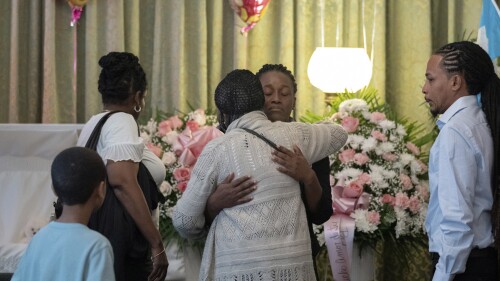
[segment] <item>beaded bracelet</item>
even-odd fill
[[[154,256],[151,256],[151,261],[155,261],[153,260],[160,255],[165,252],[165,247],[163,250]]]

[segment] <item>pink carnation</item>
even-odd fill
[[[373,123],[377,123],[386,119],[386,117],[384,113],[378,112],[373,112],[370,117],[370,121]]]
[[[420,156],[420,150],[416,145],[411,142],[407,142],[406,146],[412,153],[413,154],[418,156],[419,154]]]
[[[375,131],[372,131],[371,136],[378,140],[383,142],[387,141],[387,136],[381,132],[377,130],[373,130]]]
[[[429,199],[429,191],[428,186],[424,185],[418,185],[417,184],[416,189],[420,194],[422,198],[422,199],[427,200]]]
[[[179,167],[181,168],[177,168],[173,171],[173,175],[174,177],[178,182],[185,181],[189,180],[191,172],[190,169],[183,167]]]
[[[389,194],[385,194],[383,195],[381,200],[383,204],[388,204],[392,206],[393,206],[395,202],[395,197],[394,197]]]
[[[369,211],[367,214],[367,219],[369,223],[376,225],[380,224],[380,214],[378,212],[374,211]]]
[[[421,205],[421,204],[418,198],[414,196],[413,196],[409,199],[408,206],[408,207],[412,213],[416,214],[420,211]]]
[[[147,142],[146,147],[158,157],[161,158],[163,152],[162,148],[157,145],[156,145],[152,143],[148,143]]]
[[[342,127],[346,130],[347,133],[352,133],[356,131],[358,127],[359,123],[359,120],[356,118],[349,116],[348,116],[343,119],[342,119],[341,123]]]
[[[418,160],[416,160],[419,165],[420,165],[421,169],[422,172],[424,173],[428,171],[428,166],[421,161],[417,159]]]
[[[345,164],[351,161],[353,161],[354,157],[356,153],[355,150],[351,149],[345,149],[338,156],[340,161]]]
[[[371,159],[364,153],[356,153],[354,156],[354,162],[359,165],[363,165],[367,163]]]
[[[412,185],[412,183],[411,179],[408,175],[401,173],[399,176],[400,180],[404,190],[408,190],[411,189]]]
[[[397,193],[395,197],[395,206],[403,208],[407,208],[409,203],[409,199],[407,195],[403,193]]]
[[[371,181],[371,176],[367,173],[363,172],[365,173],[363,173],[358,177],[357,182],[363,185],[365,184],[369,184]]]
[[[382,156],[382,157],[384,160],[393,162],[397,160],[398,156],[392,153],[384,153]]]
[[[178,182],[176,186],[177,189],[183,193],[186,189],[187,187],[187,183],[189,182],[185,181],[181,181],[183,182]]]

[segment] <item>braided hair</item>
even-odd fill
[[[264,64],[259,70],[256,74],[257,78],[260,78],[264,74],[271,71],[275,71],[280,72],[284,74],[289,77],[293,84],[293,93],[295,94],[297,91],[297,84],[295,79],[294,76],[291,71],[287,69],[287,67],[281,64]]]
[[[500,249],[500,202],[498,198],[500,195],[500,134],[500,114],[497,113],[500,108],[500,78],[496,75],[492,61],[487,53],[478,45],[472,42],[466,41],[461,41],[448,44],[437,50],[435,54],[443,57],[441,67],[450,75],[459,73],[463,75],[466,82],[467,88],[469,95],[481,95],[481,105],[484,112],[492,134],[494,159],[491,182],[494,199],[492,214],[492,221],[497,249]]]
[[[103,104],[121,104],[126,101],[129,96],[134,94],[138,91],[144,93],[147,86],[146,76],[142,67],[139,63],[138,57],[131,53],[125,52],[111,52],[99,59],[99,64],[102,68],[98,82],[98,89],[102,97]]]
[[[250,71],[245,69],[236,69],[227,74],[223,80],[218,85],[215,90],[215,94],[214,99],[219,112],[218,115],[219,128],[224,134],[231,123],[245,114],[257,110],[262,110],[265,100],[262,86],[257,76]]]

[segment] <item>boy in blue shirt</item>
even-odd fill
[[[62,202],[62,213],[59,218],[41,229],[32,239],[13,276],[12,280],[93,280],[115,280],[113,268],[113,253],[109,241],[101,234],[88,228],[87,224],[92,213],[101,206],[105,197],[106,187],[105,181],[106,171],[104,164],[101,158],[95,151],[80,147],[72,147],[63,151],[56,156],[51,167],[51,174],[54,192]]]

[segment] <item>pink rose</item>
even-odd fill
[[[417,214],[420,210],[421,206],[420,202],[418,198],[414,196],[413,196],[409,199],[408,206],[408,207],[412,213]]]
[[[369,184],[371,181],[371,177],[370,175],[366,173],[363,173],[358,177],[357,182],[363,185],[365,184]]]
[[[409,199],[407,195],[403,193],[397,193],[395,197],[395,206],[403,208],[407,208],[408,207]]]
[[[369,211],[367,214],[367,219],[369,223],[376,225],[380,224],[380,214],[378,212],[374,211]]]
[[[412,185],[411,179],[408,175],[401,173],[399,176],[400,180],[404,190],[408,190],[411,189]]]
[[[186,122],[186,127],[188,127],[191,131],[192,132],[197,131],[199,127],[199,125],[196,121],[192,120]]]
[[[183,123],[183,121],[176,115],[174,115],[167,119],[170,123],[172,130],[174,130],[178,128],[182,127]]]
[[[340,161],[345,164],[353,160],[356,153],[355,150],[351,149],[345,149],[338,156]]]
[[[176,186],[177,189],[183,193],[186,189],[187,187],[187,183],[189,182],[185,181],[181,181],[183,182],[178,182]]]
[[[378,140],[383,142],[387,141],[387,136],[381,132],[377,130],[373,130],[375,131],[372,131],[371,136]]]
[[[383,204],[388,204],[392,206],[393,206],[395,202],[395,198],[389,194],[385,194],[383,195],[381,200]]]
[[[173,171],[173,175],[175,179],[179,182],[181,181],[185,181],[189,180],[191,172],[190,169],[183,167],[179,167],[181,168],[177,168]]]
[[[348,116],[343,119],[342,118],[341,124],[343,128],[348,132],[346,133],[352,133],[356,131],[358,127],[359,123],[359,120],[356,118],[349,116]]]
[[[377,123],[386,119],[386,117],[384,113],[378,112],[373,112],[370,117],[370,121],[373,123]]]
[[[420,156],[420,150],[416,145],[411,142],[407,142],[406,146],[412,153],[413,154],[418,156],[419,154]]]
[[[167,121],[169,120],[164,120],[158,124],[158,130],[157,135],[161,137],[165,136],[167,134],[172,131],[171,122]]]
[[[193,132],[189,131],[189,132],[184,131],[178,135],[172,146],[173,149],[179,159],[178,160],[182,165],[191,167],[195,164],[198,157],[201,153],[204,147],[208,142],[217,137],[224,134],[216,128],[211,126],[207,126],[199,129]]]
[[[394,154],[390,153],[384,153],[382,156],[382,157],[384,160],[393,162],[397,160],[398,156]]]
[[[156,145],[152,143],[148,143],[147,142],[146,147],[158,157],[161,158],[163,152],[162,148],[157,145]]]
[[[354,156],[354,162],[359,165],[363,165],[369,161],[370,161],[370,158],[364,153],[356,153]]]
[[[353,198],[357,198],[361,195],[363,191],[363,187],[358,183],[354,181],[352,182],[351,182],[345,187],[344,188],[342,193],[342,197]]]

